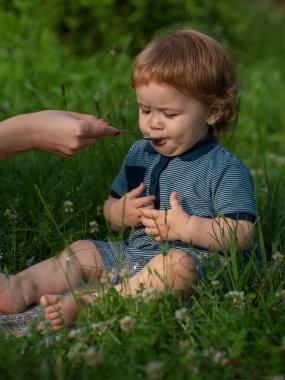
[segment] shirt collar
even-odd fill
[[[210,132],[210,134],[196,143],[196,144],[187,151],[181,154],[182,155],[175,156],[178,157],[184,161],[193,161],[199,158],[213,149],[218,143],[214,136],[213,137],[213,133]],[[152,146],[148,141],[144,149],[148,152],[154,154],[158,154],[158,153]]]

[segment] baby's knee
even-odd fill
[[[174,264],[175,268],[175,271],[177,275],[187,278],[189,277],[192,278],[193,276],[196,277],[197,271],[197,265],[194,259],[189,255],[183,251],[177,250],[173,250],[169,252],[170,256],[170,260],[173,266]]]
[[[69,246],[62,252],[64,256],[66,256],[72,259],[73,260],[77,260],[82,261],[80,260],[84,259],[94,252],[96,249],[95,245],[90,241],[88,240],[79,240],[74,242]]]
[[[183,251],[177,250],[173,250],[169,252],[169,263],[168,267],[169,271],[169,277],[172,283],[172,287],[175,292],[180,295],[187,297],[191,295],[193,290],[192,285],[197,283],[198,277],[198,271],[197,266],[193,258],[189,255]]]
[[[90,241],[86,240],[80,240],[73,242],[69,247],[68,245],[67,250],[74,253],[86,249],[90,248],[94,248],[94,244]]]
[[[189,255],[183,251],[179,250],[170,250],[166,255],[160,254],[156,256],[152,259],[152,265],[160,270],[163,268],[167,270],[168,273],[172,278],[189,280],[192,282],[197,282],[197,272],[198,274],[197,266],[194,259]]]

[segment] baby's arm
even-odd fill
[[[140,208],[153,209],[154,196],[150,196],[140,197],[140,195],[144,189],[144,185],[142,182],[138,187],[127,193],[122,197],[118,199],[111,196],[108,198],[104,205],[104,215],[106,220],[110,222],[112,229],[118,231],[122,229],[126,229],[130,227],[136,227],[141,225],[141,219]]]
[[[243,220],[234,220],[230,218],[226,218],[222,217],[211,219],[194,216],[190,216],[189,219],[187,228],[188,236],[191,237],[191,242],[193,245],[208,249],[210,248],[219,251],[229,250],[233,243],[238,250],[245,250],[249,248],[253,242],[255,235],[255,226],[251,222]]]
[[[220,217],[212,219],[188,215],[181,207],[178,202],[176,192],[172,192],[170,199],[170,209],[166,211],[158,210],[152,210],[140,209],[141,216],[141,221],[145,228],[147,235],[154,236],[157,241],[164,240],[177,240],[207,249],[211,249],[219,251],[224,250],[228,250],[233,241],[238,248],[243,250],[250,247],[255,235],[255,228],[253,224],[247,221]]]

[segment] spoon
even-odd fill
[[[149,137],[145,136],[138,132],[129,130],[120,129],[120,132],[132,133],[138,135],[144,139],[148,141],[157,141],[162,139],[159,137]]]

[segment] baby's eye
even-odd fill
[[[142,107],[140,110],[142,114],[146,115],[150,113],[150,110],[146,109],[142,109]]]
[[[178,114],[170,113],[168,113],[164,112],[164,116],[167,118],[171,118],[170,119],[175,117],[179,115]]]

